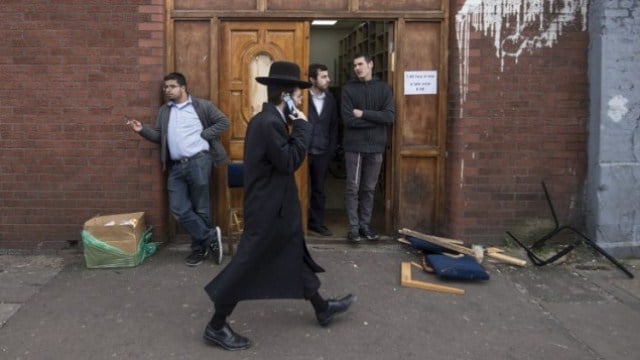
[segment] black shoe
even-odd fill
[[[214,260],[218,265],[222,263],[223,255],[223,251],[221,239],[221,232],[220,227],[216,226],[213,232],[210,244],[209,243],[209,248]]]
[[[354,230],[356,229],[349,231],[347,238],[349,242],[353,243],[357,243],[361,240],[359,235],[358,230]]]
[[[359,229],[359,235],[360,235],[370,241],[374,241],[379,239],[379,238],[378,234],[373,231],[370,227],[363,227]]]
[[[219,346],[225,349],[231,351],[248,349],[251,345],[250,340],[234,332],[229,325],[225,323],[225,325],[219,330],[215,330],[208,324],[206,328],[203,337],[206,343]]]
[[[333,320],[334,316],[347,311],[351,304],[357,300],[357,296],[350,294],[338,300],[331,299],[327,301],[329,307],[325,311],[320,313],[316,313],[316,317],[318,322],[321,326],[326,326]]]
[[[326,226],[322,225],[309,225],[308,229],[323,236],[328,237],[326,236],[330,236],[334,235],[332,233]]]
[[[186,265],[191,266],[196,266],[201,264],[206,256],[207,256],[207,250],[206,248],[203,250],[193,250],[190,255],[186,258]]]

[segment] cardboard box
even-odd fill
[[[138,250],[139,242],[142,241],[142,235],[146,229],[146,225],[144,217],[144,212],[137,212],[135,213],[118,214],[103,216],[97,216],[85,222],[83,229],[89,233],[98,240],[117,248],[128,254],[134,254]]]

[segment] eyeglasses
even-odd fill
[[[168,85],[163,85],[162,88],[164,90],[170,89],[174,89],[182,86],[174,84],[170,84]]]

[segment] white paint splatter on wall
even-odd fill
[[[608,101],[607,114],[610,119],[615,122],[620,122],[623,118],[628,112],[627,103],[628,103],[628,99],[621,95],[616,95]]]
[[[514,58],[516,62],[525,49],[532,53],[536,48],[551,47],[557,42],[565,26],[574,22],[579,13],[582,17],[582,31],[586,30],[586,22],[588,0],[467,0],[461,9],[456,15],[456,29],[460,59],[460,104],[464,103],[468,92],[469,52],[469,36],[471,28],[486,35],[493,37],[496,56],[501,60],[501,72],[504,68],[504,58],[509,57]]]

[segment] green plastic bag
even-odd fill
[[[82,238],[84,249],[84,255],[87,268],[106,268],[133,267],[139,265],[147,258],[156,252],[158,243],[150,242],[151,238],[151,226],[143,234],[139,242],[137,251],[132,254],[128,254],[117,248],[101,241],[85,230],[82,231]]]

